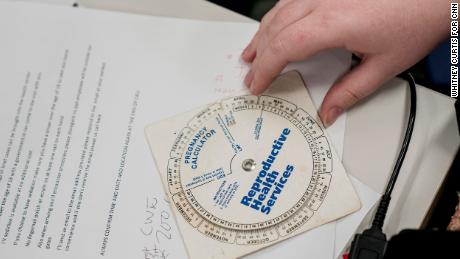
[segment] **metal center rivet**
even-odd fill
[[[242,166],[243,170],[248,171],[248,172],[254,170],[256,166],[256,164],[254,160],[252,159],[247,159],[242,162]]]

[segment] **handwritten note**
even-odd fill
[[[165,244],[172,241],[172,229],[171,224],[173,224],[170,212],[162,208],[169,206],[169,202],[164,198],[150,197],[146,197],[144,212],[144,221],[138,230],[145,236],[145,243],[142,249],[143,259],[151,259],[155,258],[164,259],[168,258],[170,252],[165,248]]]

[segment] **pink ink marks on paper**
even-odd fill
[[[218,74],[217,76],[216,74],[215,81],[221,83],[222,83],[224,79],[224,78],[223,74]]]

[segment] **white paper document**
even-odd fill
[[[144,127],[150,122],[159,120],[230,95],[248,93],[241,81],[249,67],[239,60],[239,55],[256,30],[258,25],[208,22],[150,17],[22,3],[0,3],[0,180],[0,258],[186,258],[186,251],[172,215],[144,134]],[[301,71],[311,90],[315,105],[320,99],[315,96],[348,69],[347,54],[338,49],[317,56],[305,63],[309,71]],[[307,242],[294,253],[318,252],[319,258],[331,258],[334,253],[335,227],[329,224],[315,229],[292,240],[324,240],[320,245]],[[298,244],[289,240],[259,252],[286,250],[289,254]],[[331,133],[335,147],[343,137],[343,131],[338,130],[336,135]],[[311,82],[305,75],[311,73]]]

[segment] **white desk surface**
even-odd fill
[[[411,144],[396,185],[386,222],[385,229],[389,236],[405,228],[418,228],[422,223],[459,147],[460,139],[455,117],[454,100],[423,87],[417,87],[418,102],[417,115]],[[393,167],[406,128],[408,109],[410,104],[407,84],[399,79],[392,79],[381,90],[356,106],[348,112],[345,137],[343,162],[347,171],[378,192],[382,192]],[[203,0],[79,0],[79,4],[84,7],[162,16],[209,20],[243,22],[254,22],[253,20]]]

